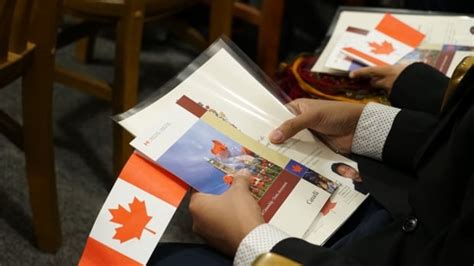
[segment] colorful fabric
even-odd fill
[[[311,71],[311,68],[320,56],[311,54],[312,55],[304,54],[299,56],[289,64],[282,64],[276,80],[277,83],[290,100],[298,98],[314,98],[332,100],[336,100],[345,102],[362,103],[374,102],[384,104],[389,104],[385,90],[371,87],[368,80],[358,79],[351,79],[346,76],[341,76],[323,73],[316,73]]]

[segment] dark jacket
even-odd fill
[[[292,238],[281,241],[271,250],[304,264],[321,266],[330,265],[424,265],[428,266],[441,265],[474,265],[474,67],[469,70],[443,110],[439,111],[448,79],[438,72],[425,65],[417,63],[406,68],[394,84],[391,97],[392,104],[403,109],[396,117],[385,144],[383,152],[383,163],[363,157],[357,158],[364,181],[373,197],[388,209],[395,220],[383,229],[340,250],[336,251],[313,245],[301,239]]]

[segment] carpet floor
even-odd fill
[[[41,253],[35,246],[24,166],[24,154],[0,134],[0,266],[15,265],[75,265],[79,260],[87,237],[95,219],[115,179],[112,175],[112,112],[109,104],[78,91],[55,83],[54,88],[54,134],[56,165],[58,198],[63,238],[62,246],[56,254]],[[162,84],[171,78],[187,65],[199,52],[162,31],[156,30],[145,30],[140,69],[140,99],[144,98],[151,93],[159,89]],[[88,72],[108,81],[112,81],[113,75],[114,42],[109,30],[100,35],[95,45],[94,59],[87,66],[76,64],[73,55],[73,47],[66,47],[57,53],[57,64]],[[190,219],[185,202],[179,209],[162,239],[163,242],[174,241],[196,242],[200,240],[191,233]],[[21,83],[18,81],[0,91],[0,108],[21,122]]]

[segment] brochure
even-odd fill
[[[167,116],[157,117],[154,122],[155,126],[137,137],[130,143],[135,149],[191,186],[198,191],[213,194],[221,194],[230,187],[237,174],[244,174],[248,179],[251,193],[258,201],[265,221],[274,225],[292,236],[301,238],[310,226],[332,193],[336,191],[338,184],[252,139],[241,132],[233,125],[222,119],[215,112],[208,110],[183,94],[176,102],[174,108],[170,109]]]
[[[319,213],[313,224],[305,234],[305,239],[316,244],[322,245],[347,219],[368,196],[356,190],[353,180],[349,177],[344,177],[334,172],[334,166],[342,164],[357,171],[357,164],[349,159],[334,152],[308,130],[303,130],[291,139],[280,145],[273,145],[267,138],[268,133],[286,120],[295,116],[282,104],[281,94],[275,90],[275,86],[241,51],[226,40],[220,40],[215,43],[174,79],[167,83],[160,90],[167,89],[171,91],[163,97],[151,96],[141,104],[129,111],[116,117],[116,121],[137,137],[154,127],[154,122],[165,117],[169,117],[169,112],[176,108],[176,101],[184,95],[206,108],[211,110],[233,125],[246,135],[267,147],[283,155],[329,179],[339,185],[338,189],[333,193],[323,211]]]
[[[474,42],[472,31],[472,26],[474,22],[474,17],[460,14],[453,14],[438,12],[429,12],[399,9],[392,9],[348,7],[341,7],[334,18],[331,26],[326,35],[328,40],[323,49],[319,58],[311,69],[313,72],[333,74],[338,75],[344,74],[360,66],[347,63],[338,66],[334,69],[334,57],[330,58],[341,39],[349,27],[368,30],[375,28],[377,24],[384,16],[388,12],[413,28],[425,35],[425,37],[418,48],[402,58],[398,63],[426,62],[446,74],[449,78],[451,72],[446,69],[454,69],[463,57],[463,53],[459,53],[457,57],[453,57],[449,62],[438,61],[437,58],[446,45],[466,47],[472,47]],[[443,62],[440,64],[447,67],[444,69],[440,68],[438,62]],[[464,53],[471,56],[474,53]],[[341,54],[339,58],[344,58]]]
[[[363,38],[370,32],[367,30],[354,27],[347,27],[346,31],[342,34],[339,40],[332,51],[329,56],[327,62],[325,66],[335,70],[339,70],[343,73],[367,66],[367,65],[357,61],[353,59],[346,54],[342,52],[343,48],[350,46],[355,40],[357,43],[362,42]]]
[[[342,52],[348,55],[358,61],[370,66],[375,66],[392,65],[417,48],[425,37],[425,35],[388,13],[384,15],[381,20],[374,29],[370,30],[369,33],[360,38],[351,38],[351,36],[347,36],[348,40],[343,39],[341,40],[349,43],[343,46]]]
[[[177,76],[144,101],[125,113],[113,118],[138,138],[133,143],[146,157],[136,153],[132,155],[117,179],[98,215],[87,241],[79,265],[142,265],[146,264],[178,207],[183,200],[189,184],[200,191],[218,194],[226,190],[236,174],[244,174],[249,178],[251,192],[260,204],[265,220],[277,226],[291,235],[303,238],[315,244],[322,245],[347,219],[367,197],[360,189],[363,178],[358,174],[356,163],[339,154],[335,153],[307,130],[302,131],[283,145],[272,145],[267,138],[268,132],[293,116],[282,103],[286,97],[241,51],[226,40],[218,40]],[[171,91],[163,97],[159,96],[162,90]],[[337,175],[338,169],[351,175]]]

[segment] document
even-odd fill
[[[375,28],[369,31],[369,33],[360,38],[356,38],[349,40],[349,44],[342,47],[342,52],[348,55],[358,61],[370,66],[375,66],[392,65],[396,63],[419,46],[421,42],[425,37],[422,33],[411,27],[394,16],[386,13],[382,19]]]
[[[139,135],[130,143],[135,149],[191,186],[198,191],[211,194],[221,194],[229,188],[237,175],[245,175],[250,185],[250,191],[261,207],[263,217],[265,221],[274,225],[292,236],[301,238],[308,229],[330,196],[339,187],[336,183],[256,141],[249,137],[208,109],[184,95],[176,101],[173,108],[167,111],[169,115],[155,118],[155,125],[145,133]]]
[[[197,65],[193,64],[182,72],[187,74],[178,75],[179,81],[172,82],[173,88],[169,93],[158,99],[150,101],[144,106],[138,110],[133,110],[130,115],[123,116],[119,123],[136,137],[153,127],[157,119],[168,116],[169,110],[175,109],[176,101],[184,95],[208,109],[212,110],[252,139],[310,169],[338,184],[338,188],[328,201],[332,203],[327,205],[325,211],[319,214],[313,231],[304,233],[309,241],[321,245],[337,230],[365,199],[367,195],[356,190],[353,181],[349,178],[343,177],[335,173],[331,167],[336,163],[343,163],[357,169],[357,163],[333,151],[306,129],[302,131],[282,145],[274,145],[268,139],[268,133],[286,120],[295,117],[273,93],[267,84],[251,70],[254,68],[242,63],[241,55],[234,52],[235,48],[231,48],[224,41],[220,41],[208,50],[208,56]]]
[[[402,63],[425,62],[441,70],[439,67],[440,63],[437,59],[442,50],[445,45],[469,47],[474,47],[474,17],[469,16],[404,10],[390,10],[393,16],[414,28],[425,36],[419,47],[396,63]],[[311,70],[315,72],[334,74],[346,73],[355,68],[346,68],[342,73],[340,68],[334,68],[331,66],[326,66],[330,56],[337,47],[337,44],[349,27],[367,30],[374,29],[379,21],[383,18],[387,11],[376,9],[365,8],[361,10],[341,9],[334,19],[332,25],[327,34],[329,40],[325,46],[318,60],[314,65]],[[453,57],[446,69],[445,75],[450,76],[449,68],[455,68],[462,58],[461,55],[466,54],[472,55],[472,53],[461,53],[457,57]]]
[[[79,265],[142,265],[146,264],[184,197],[190,186],[200,191],[215,194],[223,193],[233,181],[236,175],[244,171],[250,183],[250,192],[259,203],[265,220],[291,235],[322,245],[348,218],[367,197],[350,178],[340,176],[332,170],[336,164],[357,169],[357,164],[342,155],[335,153],[309,131],[304,130],[282,145],[273,145],[268,141],[267,134],[287,119],[294,117],[285,107],[272,89],[273,85],[241,52],[227,41],[219,40],[162,88],[171,91],[163,97],[151,96],[131,110],[114,118],[137,138],[131,144],[139,151],[132,155],[117,179],[98,215],[85,246]]]

